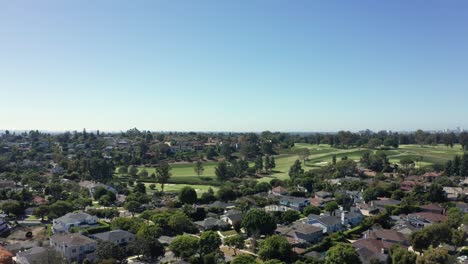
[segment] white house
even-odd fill
[[[80,212],[72,212],[74,213],[69,213],[63,216],[53,220],[52,229],[53,233],[68,233],[72,227],[79,227],[81,228],[98,224],[98,217],[90,215],[86,213]]]
[[[97,242],[85,236],[78,234],[57,234],[50,237],[50,245],[64,257],[72,262],[76,262],[80,263],[84,260],[87,259],[91,261],[94,261],[96,257],[95,255],[95,251],[97,247]]]

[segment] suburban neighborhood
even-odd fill
[[[133,129],[117,134],[84,131],[71,133],[47,134],[36,131],[20,133],[4,132],[1,137],[0,225],[2,263],[260,263],[332,263],[333,254],[345,254],[346,263],[414,263],[434,254],[453,263],[465,263],[467,254],[466,241],[468,174],[468,157],[463,151],[468,138],[466,131],[456,135],[453,142],[446,141],[450,134],[419,131],[407,134],[383,132],[378,133],[292,134],[264,132],[260,134],[217,134],[187,133],[161,134]],[[428,141],[434,134],[440,141],[429,144],[420,140],[421,135]],[[400,159],[400,150],[415,154]]]

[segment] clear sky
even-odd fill
[[[406,130],[468,127],[468,0],[333,1],[239,0],[234,1],[120,0],[43,1],[31,0],[0,0],[0,129],[80,130],[84,128],[117,131],[137,127],[142,130],[225,131],[324,131],[372,129]]]

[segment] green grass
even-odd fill
[[[288,173],[290,166],[300,157],[293,153],[299,149],[304,148],[308,148],[310,152],[310,155],[308,160],[304,166],[306,170],[326,165],[331,162],[334,155],[336,155],[338,161],[342,156],[347,156],[348,158],[358,162],[363,154],[368,151],[376,152],[376,150],[372,150],[365,148],[339,149],[331,147],[327,145],[315,145],[303,143],[297,143],[292,149],[289,154],[280,155],[276,157],[276,168],[274,169],[275,173],[267,177],[260,179],[260,181],[269,181],[274,178],[282,179],[283,180],[289,178]],[[454,157],[456,155],[460,155],[464,154],[460,145],[455,145],[454,148],[448,148],[443,145],[431,146],[409,145],[402,145],[401,148],[383,151],[388,155],[388,157],[391,163],[399,163],[400,159],[407,157],[416,160],[416,158],[423,157],[422,161],[416,163],[420,166],[426,166],[436,164],[443,164]]]
[[[299,157],[296,153],[297,149],[308,148],[310,152],[309,160],[303,166],[305,170],[312,169],[316,167],[324,166],[331,162],[335,154],[338,160],[345,156],[357,162],[358,162],[363,154],[368,151],[376,152],[376,150],[370,150],[365,148],[338,149],[322,144],[318,145],[302,143],[297,143],[294,147],[275,157],[276,163],[276,167],[273,174],[258,180],[267,182],[274,178],[283,179],[289,179],[288,172],[290,167]],[[460,145],[455,145],[454,148],[448,148],[444,145],[430,146],[408,145],[402,145],[399,149],[384,150],[388,157],[391,163],[399,163],[400,159],[407,157],[414,159],[423,157],[422,161],[417,163],[420,166],[426,166],[434,164],[443,164],[454,156],[464,154]],[[218,185],[215,175],[216,162],[211,161],[204,163],[204,173],[199,177],[195,174],[194,169],[195,163],[172,164],[172,176],[168,182],[174,185],[165,187],[167,191],[177,191],[187,185],[198,186],[197,188],[203,191],[207,190],[209,186]],[[146,169],[150,175],[155,172],[154,168],[147,167]],[[118,175],[124,180],[126,178]]]
[[[202,185],[184,184],[177,184],[169,183],[164,185],[164,191],[167,192],[179,192],[183,187],[188,186],[192,187],[197,193],[199,197],[202,193],[207,192],[210,187],[216,192],[219,188],[215,186],[206,185]],[[147,189],[148,194],[153,192],[149,187],[150,183],[144,183]],[[161,190],[161,185],[159,184],[155,184],[157,190]]]

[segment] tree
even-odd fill
[[[305,164],[308,159],[310,155],[310,150],[307,148],[302,148],[298,150],[297,153],[300,159],[303,160],[304,164]]]
[[[199,239],[195,237],[188,235],[179,235],[170,243],[169,248],[174,254],[177,257],[184,258],[182,259],[187,259],[192,256],[196,254],[198,252],[199,244]]]
[[[263,160],[262,156],[257,156],[257,158],[255,160],[255,168],[257,172],[261,172],[264,166],[263,165]]]
[[[49,220],[62,216],[69,212],[73,211],[74,209],[71,203],[64,201],[58,201],[53,204],[49,206],[49,214],[48,216]]]
[[[464,230],[452,229],[451,239],[450,243],[456,247],[456,251],[458,248],[459,247],[464,246],[467,236]]]
[[[301,176],[304,172],[303,168],[302,170],[301,162],[298,160],[296,160],[292,166],[291,166],[289,170],[289,174],[290,178],[294,180],[297,177]]]
[[[124,206],[134,217],[135,213],[139,212],[139,211],[141,207],[141,203],[140,203],[136,201],[129,201],[124,204]]]
[[[355,250],[353,246],[349,244],[340,243],[332,247],[327,251],[325,259],[325,264],[336,264],[349,263],[353,263],[357,264],[362,262],[361,261],[358,254]]]
[[[273,235],[268,237],[261,243],[258,255],[263,260],[267,260],[276,259],[288,262],[291,260],[292,255],[292,251],[291,246],[287,240],[284,236],[277,235]]]
[[[406,250],[397,245],[392,246],[392,247],[390,251],[391,261],[392,264],[415,264],[416,262],[417,255],[414,253]]]
[[[462,146],[462,149],[466,151],[467,149],[468,151],[468,132],[462,132],[461,134],[460,132],[459,138],[459,142]]]
[[[222,186],[217,192],[217,196],[220,200],[225,202],[230,201],[236,199],[237,196],[236,193],[231,187],[227,186]]]
[[[331,202],[326,203],[324,207],[325,210],[331,213],[332,212],[336,210],[337,208],[338,210],[338,205],[336,201],[329,201]]]
[[[246,254],[242,254],[235,257],[231,262],[231,264],[258,264],[258,263],[255,258],[251,255]]]
[[[274,156],[271,156],[270,161],[270,166],[269,164],[270,170],[275,168],[276,166],[276,164]]]
[[[466,153],[462,156],[461,160],[460,169],[460,176],[468,176],[468,154]]]
[[[433,202],[445,202],[446,200],[446,196],[445,191],[444,191],[442,186],[438,184],[431,184],[431,186],[429,188],[427,195],[427,200]]]
[[[157,182],[161,184],[161,191],[164,192],[164,185],[167,183],[171,176],[170,169],[171,171],[171,167],[167,163],[163,163],[156,168],[156,176]]]
[[[307,216],[311,214],[320,215],[320,209],[317,207],[312,205],[308,205],[310,206],[305,207],[303,211],[303,213],[306,217]]]
[[[167,223],[168,227],[176,234],[181,234],[184,232],[189,231],[191,230],[193,226],[192,221],[187,215],[179,211],[176,211],[176,212],[169,216]]]
[[[260,182],[256,184],[254,188],[255,192],[259,193],[262,192],[267,192],[271,189],[271,185],[269,183],[265,182]]]
[[[289,224],[299,219],[300,219],[300,213],[297,211],[293,210],[289,210],[283,213],[281,218],[282,218],[283,223],[288,224]]]
[[[184,203],[185,204],[193,204],[197,202],[197,194],[195,190],[191,187],[189,186],[185,186],[179,191],[179,195],[178,197],[180,202]]]
[[[234,250],[234,255],[237,255],[236,249],[243,249],[245,245],[245,241],[243,237],[239,235],[233,235],[235,236],[226,237],[224,240],[225,244]]]
[[[456,207],[452,207],[447,210],[447,223],[450,227],[454,228],[458,228],[462,223],[463,221],[464,213],[457,208]]]
[[[146,194],[146,188],[144,183],[139,182],[139,183],[136,184],[133,190],[134,192],[138,192],[141,193]]]
[[[199,242],[200,252],[202,255],[206,255],[211,253],[218,252],[221,245],[221,240],[219,236],[216,232],[212,231],[206,231],[201,234]]]
[[[118,169],[118,173],[121,174],[126,174],[130,171],[129,170],[127,166],[120,166]]]
[[[204,168],[203,164],[201,160],[198,160],[195,165],[194,170],[198,177],[199,177],[203,174],[204,170]]]
[[[400,165],[401,165],[403,169],[407,176],[408,174],[409,176],[410,169],[414,167],[415,163],[411,158],[407,157],[400,159]]]
[[[368,148],[373,149],[380,147],[380,146],[382,143],[383,142],[379,139],[377,138],[373,138],[369,140],[368,144]]]
[[[96,250],[96,255],[101,264],[102,261],[111,260],[113,260],[112,263],[124,264],[127,263],[125,248],[124,248],[113,243],[109,241],[99,241]]]
[[[443,248],[435,248],[427,250],[422,255],[418,256],[416,264],[445,264],[454,263],[450,261],[450,260],[447,249]]]
[[[22,205],[17,201],[9,201],[4,203],[3,203],[0,208],[2,209],[5,214],[12,214],[16,216],[17,216],[21,215],[24,211],[24,209]]]
[[[270,156],[266,155],[268,156],[265,156],[264,167],[267,174],[270,171],[271,167],[270,167],[271,165],[270,160]]]
[[[215,169],[215,175],[216,175],[218,180],[220,181],[224,181],[230,178],[230,171],[227,162],[223,161],[221,161],[217,166]]]
[[[143,255],[143,258],[151,262],[152,263],[156,263],[153,261],[156,261],[165,254],[165,249],[163,245],[159,242],[158,237],[144,236],[146,237],[139,236],[137,235],[133,241],[130,246],[136,254]]]
[[[138,246],[142,255],[147,259],[152,260],[156,260],[160,257],[164,255],[165,250],[163,245],[159,242],[158,238],[161,236],[162,232],[161,228],[157,225],[142,224],[136,235],[136,242],[135,246]]]
[[[41,219],[41,221],[44,221],[44,217],[48,215],[49,213],[49,206],[45,205],[40,205],[40,206],[36,208],[33,212],[33,214]]]
[[[270,234],[272,234],[276,228],[276,224],[274,220],[270,215],[263,211],[258,209],[252,209],[247,212],[242,221],[242,225],[246,231],[248,235],[255,236]]]

